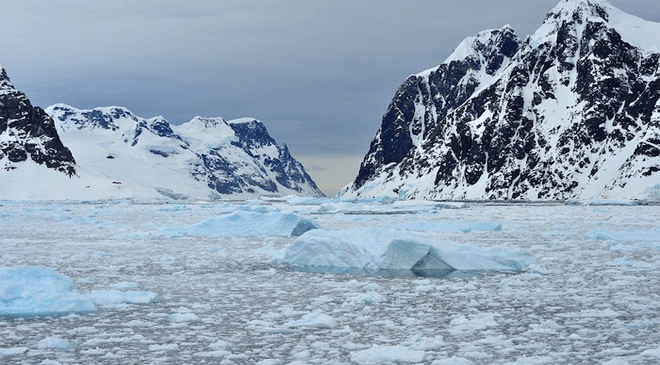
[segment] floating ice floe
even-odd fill
[[[291,321],[284,324],[284,327],[305,327],[312,328],[327,329],[336,328],[338,325],[337,321],[333,318],[323,313],[314,312],[307,314],[300,319],[295,321]]]
[[[114,289],[108,290],[93,290],[86,296],[89,298],[97,305],[104,306],[124,304],[145,304],[152,303],[158,298],[158,294],[146,291],[122,291]]]
[[[314,214],[345,214],[349,215],[400,214],[412,214],[428,212],[433,212],[444,209],[455,209],[467,207],[464,202],[443,202],[420,200],[398,200],[388,196],[383,196],[370,199],[350,199],[328,198],[321,198],[290,196],[283,199],[279,198],[278,200],[269,199],[269,202],[277,202],[286,201],[290,206],[305,207]]]
[[[169,317],[170,322],[180,322],[178,323],[187,322],[194,322],[201,321],[201,319],[189,309],[184,307],[179,307],[181,308],[176,309],[175,313],[171,314]]]
[[[29,349],[26,347],[14,347],[12,348],[0,348],[0,356],[12,356],[26,353]]]
[[[175,236],[240,236],[244,237],[249,236],[288,236],[297,225],[301,219],[298,215],[291,213],[269,212],[265,213],[250,211],[237,211],[229,214],[225,214],[211,218],[197,224],[183,227],[169,227],[164,229],[165,233]]]
[[[642,358],[643,357],[660,358],[660,347],[658,347],[658,348],[646,350],[641,353]]]
[[[73,347],[70,342],[66,340],[59,337],[51,336],[44,339],[38,342],[37,347],[39,349],[69,349]]]
[[[524,249],[495,247],[486,248],[446,242],[432,242],[428,238],[408,232],[378,228],[360,228],[343,231],[312,230],[299,237],[273,261],[275,264],[288,265],[304,271],[380,274],[408,272],[418,276],[443,276],[457,270],[464,271],[506,271],[519,272],[526,269],[535,262],[534,254]]]
[[[413,350],[404,346],[398,345],[392,346],[374,345],[370,348],[357,351],[351,355],[351,361],[361,364],[366,363],[364,364],[398,363],[418,363],[425,360],[426,354],[424,351],[417,350]]]
[[[51,269],[42,267],[6,267],[0,269],[0,316],[23,317],[28,317],[54,315],[78,312],[88,312],[95,311],[96,307],[91,300],[81,294],[73,292],[74,282],[68,277],[58,273]]]
[[[608,200],[568,200],[564,203],[567,205],[572,205],[595,206],[624,206],[647,205],[648,202],[641,200],[618,200],[610,199]]]

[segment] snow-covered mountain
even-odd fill
[[[521,40],[509,26],[485,31],[464,40],[441,65],[410,77],[398,89],[354,181],[339,193],[346,197],[397,196],[401,198],[451,199],[654,199],[660,196],[660,25],[625,13],[604,1],[586,0],[563,0],[549,12],[542,25],[533,35]]]
[[[57,104],[47,108],[46,112],[53,117],[63,143],[71,149],[78,162],[80,169],[91,175],[112,180],[115,185],[126,187],[139,197],[192,198],[196,199],[243,198],[265,195],[291,195],[321,196],[323,195],[300,163],[291,156],[286,145],[280,146],[271,138],[263,124],[257,120],[248,118],[226,121],[222,118],[197,117],[181,125],[171,125],[162,117],[142,118],[122,107],[106,107],[89,110],[80,110],[64,104]]]
[[[171,125],[162,117],[144,119],[121,107],[98,108],[91,110],[81,110],[62,104],[56,104],[44,110],[32,106],[25,94],[15,89],[4,69],[0,68],[0,200],[120,199],[129,198],[138,200],[248,198],[263,195],[289,195],[324,196],[302,165],[291,156],[286,145],[278,145],[270,136],[262,122],[249,118],[227,121],[221,118],[208,118],[196,117],[189,122],[178,126]]]
[[[54,122],[51,117],[38,107],[33,107],[24,93],[15,89],[4,68],[0,66],[0,166],[2,170],[9,171],[17,169],[19,164],[26,161],[52,169],[68,176],[76,175],[75,165],[76,163],[70,150],[63,145],[57,133]]]

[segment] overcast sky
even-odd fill
[[[92,0],[62,1],[0,0],[0,65],[4,66],[15,86],[26,93],[34,105],[44,107],[61,102],[80,108],[117,105],[126,107],[141,117],[164,116],[171,124],[180,124],[197,116],[220,116],[230,119],[248,116],[262,120],[278,143],[288,145],[293,156],[302,162],[324,192],[330,195],[352,181],[397,87],[410,75],[440,64],[464,38],[483,30],[510,24],[522,39],[540,26],[545,15],[559,0],[343,1],[308,0],[302,1],[183,1],[114,1]],[[612,4],[629,13],[654,21],[660,21],[659,1],[610,0]]]

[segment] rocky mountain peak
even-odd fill
[[[482,32],[465,40],[442,65],[406,79],[397,91],[354,181],[343,192],[348,196],[393,195],[402,198],[450,199],[497,199],[648,198],[660,191],[660,125],[660,49],[657,38],[660,33],[660,24],[649,22],[623,12],[603,1],[569,0],[561,2],[549,13],[541,27],[524,42],[520,42],[509,27]]]
[[[479,65],[487,65],[486,72],[491,75],[500,67],[504,59],[513,57],[519,48],[520,41],[512,27],[508,24],[499,29],[482,31],[475,36],[466,38],[444,62],[444,64],[455,62],[470,62]]]
[[[11,83],[5,69],[0,67],[0,163],[3,169],[8,171],[16,169],[22,162],[30,160],[38,164],[65,174],[70,177],[76,174],[75,167],[76,163],[70,150],[63,145],[57,133],[53,119],[39,107],[33,107],[24,93],[16,89]]]
[[[562,0],[553,9],[549,11],[545,18],[544,23],[568,21],[575,21],[581,24],[588,18],[598,18],[604,21],[609,21],[608,8],[612,6],[605,0]]]
[[[0,66],[0,87],[3,87],[5,83],[10,83],[10,81],[6,71],[4,68],[5,67]]]
[[[223,127],[227,126],[227,122],[221,117],[207,117],[195,116],[189,123],[204,127],[205,128],[212,129],[212,128]]]
[[[252,118],[243,118],[232,122],[231,120],[230,125],[239,141],[248,148],[256,148],[266,146],[278,145],[269,134],[264,124],[257,120]]]

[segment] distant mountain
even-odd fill
[[[249,118],[226,121],[222,118],[209,118],[197,117],[181,125],[171,125],[162,117],[147,119],[136,116],[124,107],[110,107],[82,110],[63,104],[57,104],[47,108],[46,112],[54,118],[61,139],[73,151],[82,169],[95,176],[104,176],[119,185],[127,185],[130,189],[151,190],[165,197],[176,199],[183,198],[216,199],[225,197],[242,198],[263,195],[285,195],[294,194],[319,197],[323,195],[302,165],[291,156],[287,147],[278,145],[260,121]]]
[[[15,89],[10,80],[4,68],[0,67],[0,169],[7,171],[15,170],[20,163],[28,160],[71,177],[76,174],[76,162],[70,150],[63,145],[57,133],[53,119],[39,107],[33,107],[25,94]]]
[[[80,110],[64,104],[53,105],[45,110],[32,106],[25,94],[15,89],[3,68],[0,68],[0,194],[0,200],[38,199],[42,200],[123,199],[151,200],[170,199],[238,199],[269,195],[285,195],[324,196],[301,164],[292,157],[286,145],[278,145],[261,122],[250,118],[227,121],[221,118],[208,118],[196,117],[189,122],[178,126],[171,125],[162,117],[144,119],[121,107],[98,108],[91,110]]]
[[[482,32],[463,41],[442,65],[409,77],[398,89],[354,181],[339,193],[345,197],[369,197],[387,195],[403,198],[448,199],[658,199],[660,193],[660,24],[646,21],[620,11],[605,1],[583,0],[564,0],[548,13],[542,25],[534,34],[522,41],[509,26]]]

